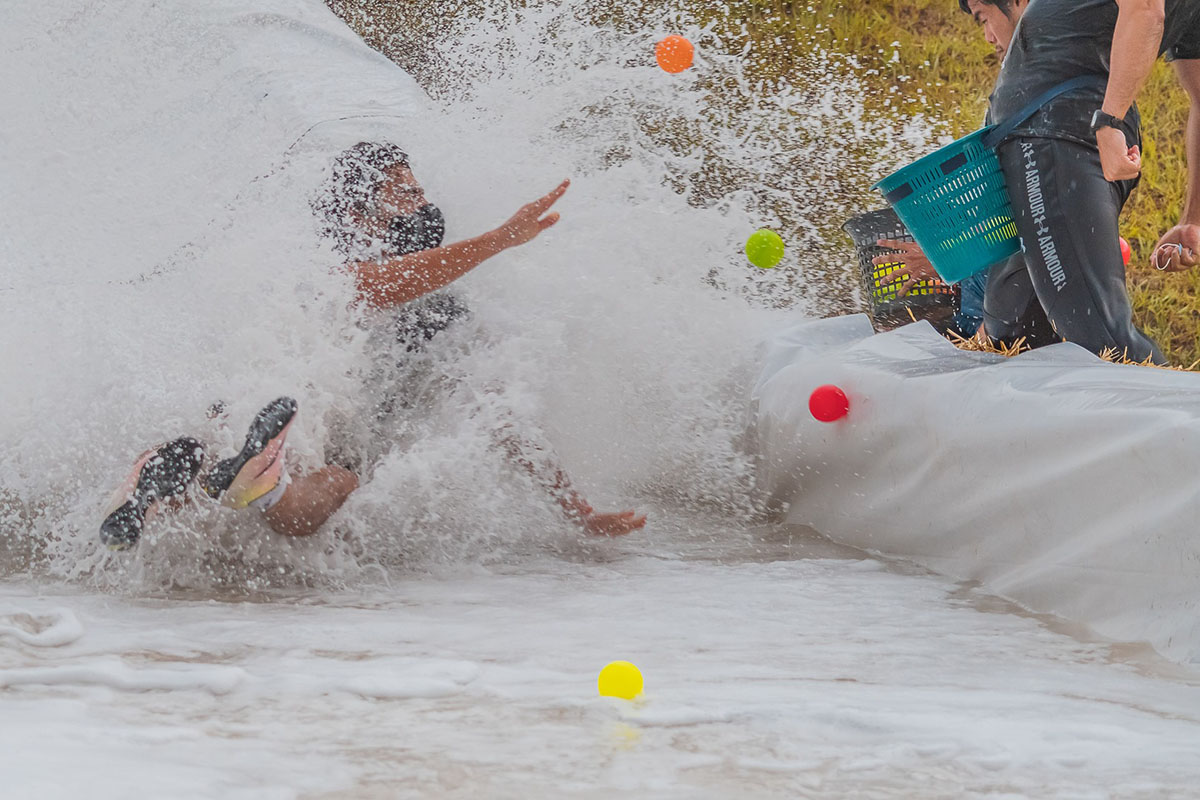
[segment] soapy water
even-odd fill
[[[586,19],[578,2],[460,16],[428,45],[440,69],[423,94],[404,74],[372,55],[319,6],[244,11],[219,7],[175,16],[160,8],[49,3],[10,28],[7,137],[3,307],[0,571],[45,573],[107,585],[159,587],[345,585],[423,564],[518,558],[530,549],[593,551],[491,443],[494,428],[510,422],[550,442],[596,507],[644,507],[655,516],[646,538],[672,529],[672,514],[699,511],[718,528],[755,518],[743,399],[760,336],[788,312],[824,313],[820,294],[842,245],[821,232],[842,201],[830,165],[903,158],[928,130],[919,120],[902,130],[864,115],[858,83],[818,53],[813,83],[760,96],[745,74],[744,55],[679,12],[660,21],[699,44],[700,64],[685,76],[667,76],[652,65],[657,30]],[[339,149],[368,138],[388,138],[406,148],[429,197],[446,211],[449,241],[484,232],[568,175],[574,184],[558,207],[564,221],[531,245],[503,254],[457,283],[474,316],[414,358],[387,340],[386,323],[352,308],[352,284],[317,231],[311,203]],[[253,513],[235,514],[197,501],[152,526],[135,554],[110,555],[97,546],[96,529],[106,498],[144,448],[178,435],[198,435],[219,456],[234,451],[254,410],[280,393],[296,396],[302,411],[290,437],[295,471],[318,466],[329,450],[355,453],[364,485],[317,537],[292,541],[271,535]],[[739,254],[745,234],[764,225],[786,228],[790,255],[776,271],[755,270]],[[410,406],[377,420],[379,403],[398,395]],[[204,413],[217,400],[228,408],[216,421]]]
[[[796,535],[796,547],[735,564],[634,555],[613,566],[533,557],[518,566],[410,576],[383,591],[276,597],[269,603],[219,603],[209,598],[97,597],[66,588],[0,584],[0,688],[6,724],[0,728],[0,764],[16,796],[121,798],[137,793],[175,797],[599,797],[621,792],[656,798],[782,797],[1187,797],[1200,773],[1192,744],[1200,715],[1200,686],[1163,676],[1161,666],[1058,633],[1003,604],[933,576],[906,574]],[[635,659],[646,679],[644,696],[635,702],[597,697],[597,671],[613,658]]]

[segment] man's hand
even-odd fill
[[[1152,266],[1167,271],[1182,271],[1196,266],[1200,261],[1200,225],[1188,224],[1180,224],[1170,230],[1158,241],[1152,256]]]
[[[1117,128],[1107,127],[1097,130],[1096,135],[1104,177],[1111,182],[1133,179],[1140,174],[1142,165],[1140,149],[1137,145],[1129,148],[1125,133]]]
[[[570,491],[559,501],[568,517],[591,535],[612,537],[626,535],[636,530],[643,528],[646,522],[646,517],[631,510],[611,513],[596,512],[586,500],[574,491]]]
[[[612,513],[593,512],[582,518],[581,523],[585,531],[591,535],[613,537],[626,535],[645,526],[646,517],[631,510]]]
[[[522,245],[534,239],[543,231],[557,223],[561,216],[557,213],[546,213],[565,192],[570,184],[570,180],[564,180],[559,186],[545,196],[524,206],[497,230],[502,244],[506,247]]]
[[[939,277],[933,266],[920,247],[914,242],[894,240],[878,240],[878,246],[899,251],[895,253],[876,256],[872,260],[873,265],[877,265],[900,262],[905,266],[901,269],[897,269],[881,278],[881,285],[887,287],[902,281],[897,293],[899,297],[904,297],[917,282],[928,279],[935,279]]]

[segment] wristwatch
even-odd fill
[[[1090,127],[1091,132],[1094,134],[1103,128],[1111,127],[1124,132],[1125,126],[1123,118],[1118,118],[1099,109],[1097,109],[1093,114]]]

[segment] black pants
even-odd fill
[[[1017,138],[1002,144],[999,153],[1022,242],[1023,255],[991,271],[984,305],[986,330],[991,337],[1008,341],[1026,335],[1034,345],[1045,343],[1046,337],[1067,339],[1098,354],[1107,348],[1138,362],[1150,357],[1158,364],[1166,361],[1157,346],[1134,326],[1119,243],[1119,213],[1137,181],[1109,182],[1103,176],[1098,151],[1072,141],[1047,138]],[[1047,320],[1054,333],[1046,331]]]

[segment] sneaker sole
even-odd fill
[[[248,462],[259,455],[276,439],[286,431],[298,410],[298,403],[290,397],[281,397],[272,402],[258,413],[252,422],[242,449],[237,455],[219,462],[202,480],[203,489],[208,496],[214,499],[220,499],[233,483]],[[274,464],[273,460],[262,472]],[[277,457],[282,457],[281,451]]]
[[[100,529],[100,540],[111,550],[128,550],[138,542],[145,522],[145,515],[152,503],[182,494],[199,472],[203,462],[204,448],[196,439],[182,437],[159,447],[144,456],[136,466],[138,477],[135,485],[127,500],[105,518]]]

